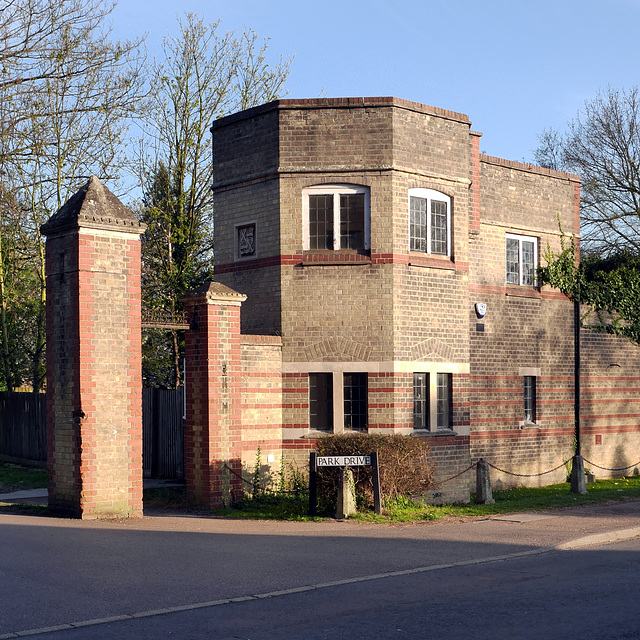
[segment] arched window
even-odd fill
[[[414,251],[440,255],[451,256],[451,198],[442,193],[429,189],[418,188],[409,190],[409,251]]]

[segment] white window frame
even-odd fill
[[[435,432],[452,430],[453,416],[453,377],[451,372],[438,370],[431,371],[427,370],[413,372],[414,413],[414,430]],[[426,397],[420,400],[426,403],[426,420],[427,424],[421,425],[415,425],[415,388],[415,375],[422,375],[426,376]],[[446,412],[447,424],[438,424],[438,402],[439,380],[440,376],[446,376],[446,388],[447,392],[446,403]]]
[[[370,192],[369,187],[349,184],[327,184],[308,187],[303,190],[303,250],[310,250],[309,225],[309,195],[333,195],[333,251],[346,250],[340,246],[340,195],[360,194],[364,194],[365,198],[364,207],[364,251],[370,251]]]
[[[534,236],[528,236],[510,233],[507,233],[505,240],[505,282],[511,286],[527,286],[536,287],[538,284],[537,272],[538,264],[538,238]],[[510,239],[518,241],[518,283],[512,283],[508,282],[507,261],[506,256],[507,242]],[[534,256],[533,273],[534,271],[533,283],[529,284],[523,284],[522,251],[523,242],[529,242],[533,243],[534,249]]]
[[[408,190],[408,226],[409,250],[417,252],[435,255],[444,255],[451,257],[451,248],[452,244],[451,239],[452,233],[451,224],[452,216],[451,197],[441,192],[432,189],[418,188],[413,188]],[[447,226],[446,233],[446,254],[434,253],[432,249],[431,218],[431,201],[445,202],[447,206],[447,211],[446,222]],[[424,252],[411,248],[412,241],[411,230],[411,198],[417,198],[426,200],[426,234],[425,243],[426,249]]]

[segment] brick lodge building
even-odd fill
[[[452,478],[482,457],[492,463],[493,488],[563,481],[566,471],[562,464],[574,453],[574,350],[573,305],[562,294],[538,283],[535,271],[546,249],[560,249],[560,223],[565,233],[579,235],[580,180],[577,176],[480,154],[480,133],[474,132],[466,115],[403,100],[384,97],[276,101],[220,119],[213,126],[216,285],[236,291],[241,301],[241,444],[243,467],[252,468],[257,450],[277,468],[280,456],[304,469],[316,438],[322,434],[357,432],[406,434],[429,439],[441,482],[430,497],[433,501],[467,499],[476,477],[471,472]],[[582,453],[599,477],[628,473],[615,471],[640,459],[640,382],[638,348],[619,338],[582,330]]]

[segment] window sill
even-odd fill
[[[430,437],[447,436],[449,437],[458,435],[457,432],[451,429],[440,429],[433,431],[426,429],[414,429],[412,435],[419,437]]]
[[[324,436],[331,435],[353,435],[364,434],[368,433],[368,429],[358,430],[349,429],[345,429],[341,432],[337,432],[330,430],[310,430],[301,437],[304,439],[316,439]]]
[[[528,298],[541,299],[542,295],[539,289],[534,287],[528,286],[506,285],[505,290],[505,295],[508,297],[521,297]]]
[[[310,429],[307,433],[302,436],[303,439],[316,439],[320,437],[333,434],[333,432],[329,430],[314,430]]]
[[[308,251],[303,251],[301,264],[304,266],[343,265],[349,266],[367,264],[371,264],[371,256],[367,253],[363,253],[353,250],[347,250],[333,251],[329,250],[319,251]]]
[[[451,257],[449,256],[433,254],[425,254],[413,252],[409,252],[409,266],[428,268],[444,269],[449,270],[455,270],[456,266]]]

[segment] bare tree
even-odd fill
[[[141,41],[113,41],[105,22],[116,4],[90,0],[0,0],[0,61],[3,71],[0,81],[0,169],[3,189],[21,209],[17,219],[22,241],[18,244],[23,266],[29,264],[34,285],[21,303],[29,306],[29,314],[23,309],[23,317],[34,317],[29,332],[21,336],[22,348],[28,352],[32,363],[29,377],[35,391],[41,386],[43,379],[45,281],[44,276],[44,245],[39,228],[92,173],[114,182],[124,164],[124,148],[128,123],[139,107],[143,86]],[[11,291],[0,291],[0,306],[10,298]],[[8,261],[0,262],[0,270],[8,268]],[[13,380],[4,380],[9,388]],[[10,328],[3,326],[3,336]]]
[[[146,307],[176,311],[179,306],[178,299],[190,288],[211,276],[213,269],[213,237],[212,156],[209,130],[214,120],[228,114],[278,98],[282,94],[292,60],[280,57],[273,67],[267,60],[268,40],[261,41],[253,31],[247,30],[239,35],[232,31],[221,33],[219,22],[207,25],[193,13],[187,13],[179,23],[179,35],[166,38],[164,44],[164,60],[153,67],[149,105],[146,114],[146,135],[140,167],[144,196],[140,214],[147,227],[143,240],[143,301]],[[171,385],[178,385],[180,377],[178,339],[175,332],[170,338],[174,364]],[[145,373],[150,379],[148,358]]]
[[[593,100],[586,102],[584,107],[568,125],[566,133],[549,130],[539,136],[541,145],[534,153],[536,161],[543,166],[577,173],[582,179],[581,206],[581,221],[582,247],[588,251],[606,256],[625,251],[640,252],[640,98],[637,88],[619,91],[610,87],[600,92]]]

